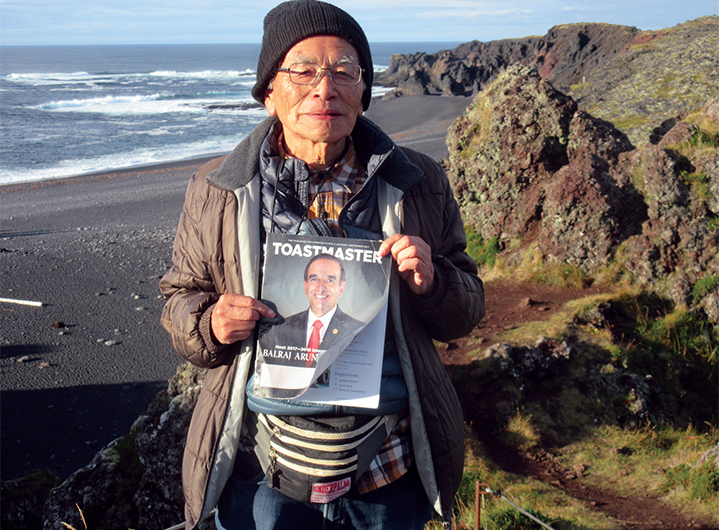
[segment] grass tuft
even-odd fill
[[[87,522],[86,521],[82,510],[77,503],[76,506],[80,514],[81,520],[83,524],[85,530],[88,530]],[[60,524],[71,530],[76,530],[74,527],[64,522],[61,522]]]

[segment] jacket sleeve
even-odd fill
[[[424,155],[406,150],[408,157],[423,170],[426,178],[423,183],[409,191],[404,200],[405,231],[419,235],[431,246],[435,271],[435,284],[431,293],[423,296],[414,295],[416,302],[417,315],[434,340],[447,342],[467,335],[478,325],[485,313],[484,290],[482,280],[478,277],[476,264],[466,252],[466,238],[460,212],[444,170],[435,162]]]
[[[233,194],[209,186],[205,179],[207,173],[219,165],[219,161],[212,161],[198,170],[189,183],[174,243],[172,265],[160,282],[160,291],[166,298],[161,320],[163,326],[170,334],[174,348],[180,356],[200,367],[213,367],[223,363],[232,349],[215,341],[210,328],[211,312],[220,295],[228,290],[225,274],[227,266],[222,243],[223,229],[226,225],[227,210],[236,208]]]

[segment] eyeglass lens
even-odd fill
[[[319,81],[323,70],[329,70],[329,74],[332,81],[338,85],[347,86],[355,85],[360,81],[362,69],[358,65],[346,63],[334,65],[330,68],[323,68],[316,64],[312,63],[294,63],[289,68],[289,75],[292,82],[303,85],[313,85]]]

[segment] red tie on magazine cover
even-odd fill
[[[322,327],[322,323],[320,320],[316,320],[313,324],[313,330],[312,330],[308,344],[308,354],[306,364],[307,367],[312,367],[314,357],[315,356],[311,354],[316,354],[319,348],[320,340],[320,328]]]

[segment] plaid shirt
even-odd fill
[[[408,471],[413,462],[413,458],[410,435],[410,419],[409,414],[405,413],[400,418],[367,470],[359,478],[356,484],[357,491],[361,494],[375,490],[398,479]]]
[[[320,218],[324,219],[334,237],[344,237],[344,233],[338,223],[339,214],[352,197],[359,192],[365,181],[365,170],[357,160],[351,137],[348,137],[346,150],[340,160],[327,169],[311,171],[310,176],[307,218]],[[289,157],[284,148],[283,133],[280,133],[277,144],[278,152],[285,158]]]
[[[311,176],[308,218],[321,218],[325,220],[334,237],[344,237],[344,233],[338,223],[339,214],[352,197],[360,191],[366,179],[366,175],[363,166],[358,162],[351,137],[348,137],[346,150],[342,158],[328,170],[312,172]],[[411,443],[409,414],[404,414],[392,430],[367,470],[357,480],[356,487],[359,493],[367,493],[397,480],[408,471],[413,462],[413,457]],[[287,156],[284,151],[282,134],[278,141],[278,149],[283,156]]]
[[[310,206],[307,217],[324,219],[334,237],[345,237],[338,223],[339,214],[352,197],[359,192],[365,181],[365,174],[363,166],[357,162],[353,142],[348,138],[348,145],[344,155],[329,171],[318,171],[311,173],[309,192],[309,202]]]

